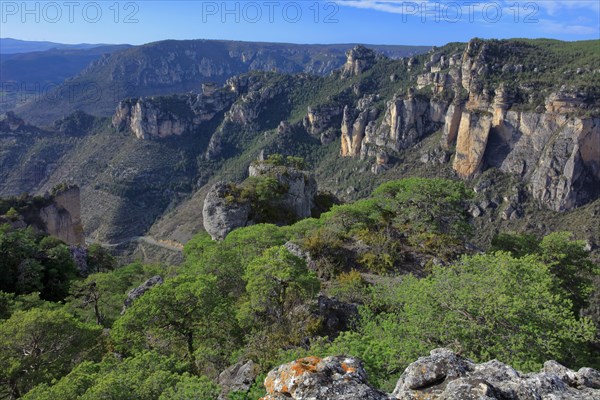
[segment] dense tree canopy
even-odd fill
[[[229,395],[231,399],[255,400],[261,396],[263,375],[275,365],[305,355],[346,354],[363,358],[372,382],[389,392],[406,365],[436,347],[449,347],[480,362],[495,358],[527,371],[538,369],[546,359],[555,359],[570,367],[600,365],[593,346],[597,346],[598,296],[593,284],[600,277],[582,243],[563,231],[541,238],[525,234],[499,234],[488,253],[473,254],[469,247],[468,193],[462,182],[413,178],[385,183],[369,198],[333,207],[318,218],[305,219],[289,226],[258,224],[234,230],[223,241],[212,241],[207,234],[198,234],[185,245],[183,266],[145,265],[138,262],[114,269],[114,258],[98,245],[88,248],[88,272],[76,274],[69,248],[58,240],[6,224],[0,230],[0,396],[42,400],[61,399],[135,398],[145,400],[214,399],[222,389],[215,384],[218,373],[239,361],[253,360],[260,374],[250,392]],[[146,291],[122,312],[127,293],[157,274],[165,281]],[[254,200],[269,194],[269,181],[248,192]],[[355,310],[346,315],[337,314],[348,309]]]
[[[8,319],[0,323],[0,390],[6,390],[11,397],[18,397],[38,384],[47,383],[69,372],[74,365],[101,352],[98,346],[98,341],[100,330],[97,326],[82,323],[67,313],[61,310],[33,309],[29,311],[17,311]]]

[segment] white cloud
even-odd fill
[[[596,0],[554,0],[552,1],[542,1],[534,2],[541,9],[545,10],[548,15],[554,16],[565,10],[582,11],[591,11],[600,12],[600,2]]]
[[[514,0],[500,0],[496,1],[480,0],[471,0],[467,1],[463,0],[397,0],[335,0],[340,6],[344,6],[363,9],[370,9],[385,12],[399,14],[410,13],[410,10],[416,5],[441,3],[464,4],[464,5],[478,3],[477,8],[481,8],[488,3],[494,3],[503,8],[507,8],[512,7],[516,4],[522,7],[531,4],[538,7],[549,15],[556,15],[565,10],[582,11],[590,11],[600,12],[600,1],[596,0],[547,0],[514,2]]]
[[[490,1],[484,0],[390,0],[334,0],[341,6],[370,10],[374,10],[388,13],[419,16],[426,10],[430,12],[437,10],[436,6],[447,4],[454,8],[457,4],[465,6],[463,7],[461,20],[479,23],[485,26],[499,21],[490,21],[495,19],[495,10],[499,10],[502,22],[527,23],[541,32],[556,34],[584,35],[599,34],[598,22],[600,18],[600,1],[596,0],[525,0],[521,1],[507,0]],[[455,14],[451,13],[448,18],[452,19]],[[441,15],[442,21],[446,13],[442,12]]]
[[[566,24],[548,20],[540,20],[538,25],[541,31],[548,33],[557,34],[580,35],[590,35],[599,32],[598,28],[586,25]]]
[[[414,4],[419,4],[422,2],[415,2],[396,0],[338,0],[337,3],[342,6],[364,9],[370,9],[390,13],[399,14],[410,13],[414,6]]]

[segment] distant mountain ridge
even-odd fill
[[[86,49],[72,48],[53,48],[48,50],[9,54],[0,54],[0,72],[2,88],[4,93],[0,102],[0,112],[12,110],[20,103],[26,101],[29,94],[59,85],[68,79],[78,74],[92,62],[107,54],[130,47],[129,45],[105,45]],[[24,86],[25,90],[21,90]]]
[[[129,48],[98,59],[74,77],[52,91],[40,94],[39,98],[15,110],[19,114],[35,124],[48,124],[79,109],[97,116],[108,116],[113,113],[119,101],[125,98],[168,94],[181,92],[200,91],[202,83],[211,82],[222,84],[230,77],[255,70],[275,71],[285,73],[307,73],[325,75],[342,66],[346,60],[346,51],[352,48],[355,44],[312,45],[206,40],[168,40]],[[397,58],[422,54],[431,48],[426,46],[375,46],[370,47],[390,58]]]
[[[0,38],[0,54],[13,54],[33,52],[50,50],[51,49],[68,49],[75,50],[90,49],[95,47],[112,46],[108,44],[90,44],[86,43],[76,44],[67,44],[45,41],[28,41],[10,38]]]

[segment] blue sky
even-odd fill
[[[12,1],[0,0],[1,20],[0,36],[28,40],[44,40],[66,43],[124,43],[139,44],[166,39],[219,39],[303,43],[350,43],[440,45],[452,41],[466,41],[473,37],[494,38],[527,37],[531,38],[544,37],[566,40],[600,39],[600,2],[596,0],[512,1],[430,1],[362,0],[307,0],[179,1],[73,1]]]

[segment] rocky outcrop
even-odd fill
[[[499,43],[473,39],[461,55],[443,55],[433,50],[429,60],[422,65],[409,61],[410,67],[422,68],[425,72],[417,78],[417,88],[431,87],[431,97],[417,96],[411,88],[406,95],[397,95],[387,101],[383,118],[377,119],[376,95],[365,95],[357,107],[345,106],[341,126],[341,155],[374,159],[371,170],[375,174],[389,169],[389,158],[402,150],[411,148],[436,131],[441,131],[440,150],[425,149],[421,160],[426,163],[446,163],[449,157],[448,151],[455,150],[452,166],[459,177],[469,178],[491,167],[518,176],[528,187],[532,196],[544,207],[559,211],[569,210],[592,201],[600,196],[600,119],[582,116],[581,110],[589,109],[585,93],[570,92],[565,88],[547,97],[545,105],[530,111],[519,111],[511,109],[516,98],[515,90],[520,91],[520,103],[533,98],[526,87],[508,89],[501,83],[494,88],[484,84],[487,76],[498,72],[518,74],[524,71],[523,65],[501,64],[512,50]],[[450,95],[455,99],[450,103],[446,100]]]
[[[244,392],[249,390],[258,375],[259,367],[251,360],[246,361],[241,361],[231,366],[219,374],[218,383],[222,390],[222,395],[218,398],[225,400],[230,392]]]
[[[369,95],[360,99],[355,110],[346,106],[343,111],[341,130],[341,156],[346,157],[352,157],[360,155],[363,142],[366,136],[371,136],[375,128],[375,121],[379,113],[378,109],[374,107],[374,102],[378,100],[378,95]]]
[[[340,301],[335,298],[332,298],[321,295],[320,294],[317,300],[318,311],[317,315],[322,321],[321,333],[322,335],[332,339],[336,337],[342,332],[346,331],[354,327],[359,317],[358,305]]]
[[[162,277],[157,275],[150,278],[143,283],[139,286],[129,291],[126,298],[122,309],[121,314],[122,315],[126,312],[127,308],[131,307],[136,300],[144,294],[155,286],[160,285],[164,282]]]
[[[290,253],[299,258],[305,261],[308,269],[314,271],[317,269],[316,262],[312,257],[308,251],[303,249],[301,246],[293,242],[289,241],[284,244],[284,246]]]
[[[240,227],[246,226],[248,222],[251,210],[250,203],[237,201],[232,191],[231,184],[224,182],[217,182],[210,190],[204,201],[203,211],[203,222],[205,230],[210,234],[213,240],[221,240],[225,238],[229,232]]]
[[[307,399],[322,400],[348,400],[352,399],[373,400],[379,400],[390,399],[386,394],[375,389],[368,384],[366,373],[362,364],[358,359],[349,357],[328,357],[323,359],[316,357],[306,357],[272,370],[267,376],[264,383],[268,394],[261,400]]]
[[[342,77],[356,76],[371,68],[375,64],[378,57],[374,51],[361,45],[359,45],[348,51],[346,53],[347,60],[342,69]]]
[[[452,146],[456,141],[458,135],[462,114],[462,105],[460,101],[456,101],[449,105],[444,119],[444,123],[442,135],[441,144],[443,148],[448,148]]]
[[[119,130],[127,130],[131,132],[139,139],[157,139],[180,135],[193,131],[195,127],[203,122],[211,120],[215,115],[230,107],[236,97],[235,92],[228,86],[218,90],[212,85],[204,85],[202,95],[188,94],[121,100],[112,119],[113,126]]]
[[[255,177],[268,176],[276,179],[281,187],[286,188],[285,193],[274,200],[272,206],[291,211],[296,219],[300,219],[309,218],[315,205],[315,198],[317,194],[317,184],[313,175],[301,170],[288,166],[278,166],[263,162],[255,162],[250,165],[249,170],[249,177]]]
[[[70,245],[84,245],[84,232],[81,217],[80,189],[76,186],[68,186],[55,193],[52,197],[50,204],[40,209],[40,217],[45,225],[45,229],[48,234],[58,238],[66,243]]]
[[[408,366],[400,378],[392,395],[396,399],[406,400],[424,397],[431,399],[468,399],[473,398],[519,400],[542,398],[563,399],[600,399],[599,372],[588,368],[582,368],[576,373],[553,361],[546,362],[543,369],[539,373],[523,374],[507,365],[495,360],[480,364],[476,364],[445,349],[435,349],[429,356],[421,358]]]
[[[19,131],[26,127],[27,125],[23,119],[17,116],[11,111],[7,112],[7,113],[0,115],[0,132],[14,132]]]
[[[554,361],[547,361],[540,373],[524,374],[501,362],[494,360],[481,364],[477,364],[444,348],[431,351],[429,356],[420,358],[408,366],[400,378],[393,392],[389,395],[379,391],[368,384],[366,373],[360,361],[350,357],[329,357],[322,359],[315,357],[307,357],[279,367],[271,371],[265,380],[267,395],[263,400],[301,399],[330,400],[340,399],[349,400],[369,399],[374,400],[414,400],[418,399],[439,400],[457,399],[516,400],[547,399],[581,400],[600,399],[600,372],[590,368],[582,368],[577,372],[570,370]]]
[[[600,119],[577,119],[567,121],[550,139],[546,144],[544,149],[529,180],[532,194],[542,204],[557,211],[566,211],[593,200],[600,195]]]
[[[552,113],[568,113],[572,112],[577,111],[585,104],[585,99],[577,93],[563,92],[553,93],[548,97],[545,107],[546,111]]]
[[[77,246],[71,245],[69,248],[72,258],[74,262],[79,275],[86,277],[90,274],[97,271],[91,271],[87,262],[88,254],[88,249],[83,246]]]
[[[303,120],[303,126],[310,135],[320,139],[322,144],[327,144],[335,139],[335,133],[336,121],[338,122],[337,126],[339,126],[339,117],[342,112],[342,107],[335,105],[320,105],[322,106],[308,107],[308,111],[306,116]]]
[[[598,188],[600,181],[600,118],[579,118],[562,114],[548,113],[516,112],[518,111],[506,111],[503,118],[498,118],[495,111],[493,125],[490,132],[484,158],[486,165],[519,176],[527,183],[534,198],[547,208],[559,211],[568,210],[591,201],[600,195]]]
[[[112,121],[114,127],[121,131],[125,130],[129,130],[139,139],[149,139],[164,138],[172,136],[178,136],[191,129],[192,127],[200,122],[191,111],[191,106],[192,96],[186,95],[177,95],[177,96],[130,99],[121,101],[118,106]]]
[[[317,184],[313,175],[290,166],[273,164],[268,162],[257,161],[251,164],[249,171],[249,177],[269,177],[275,179],[282,191],[278,193],[273,193],[273,198],[268,200],[268,204],[263,206],[281,211],[288,215],[294,220],[298,220],[310,217],[314,206],[317,192]],[[260,204],[253,204],[253,199],[240,197],[241,187],[233,183],[218,182],[210,190],[204,202],[203,211],[203,217],[204,227],[214,240],[222,240],[234,229],[256,223],[266,222],[273,223],[282,223],[282,221],[263,220],[258,216],[256,208]]]
[[[260,126],[259,120],[263,112],[268,110],[268,102],[272,100],[283,91],[282,86],[276,85],[264,84],[263,75],[249,75],[237,76],[229,79],[226,83],[225,88],[231,93],[235,94],[237,97],[229,109],[225,113],[223,121],[217,130],[211,137],[208,147],[204,154],[204,158],[208,160],[214,160],[221,156],[223,149],[223,144],[230,129],[238,130],[257,131],[264,127]]]

